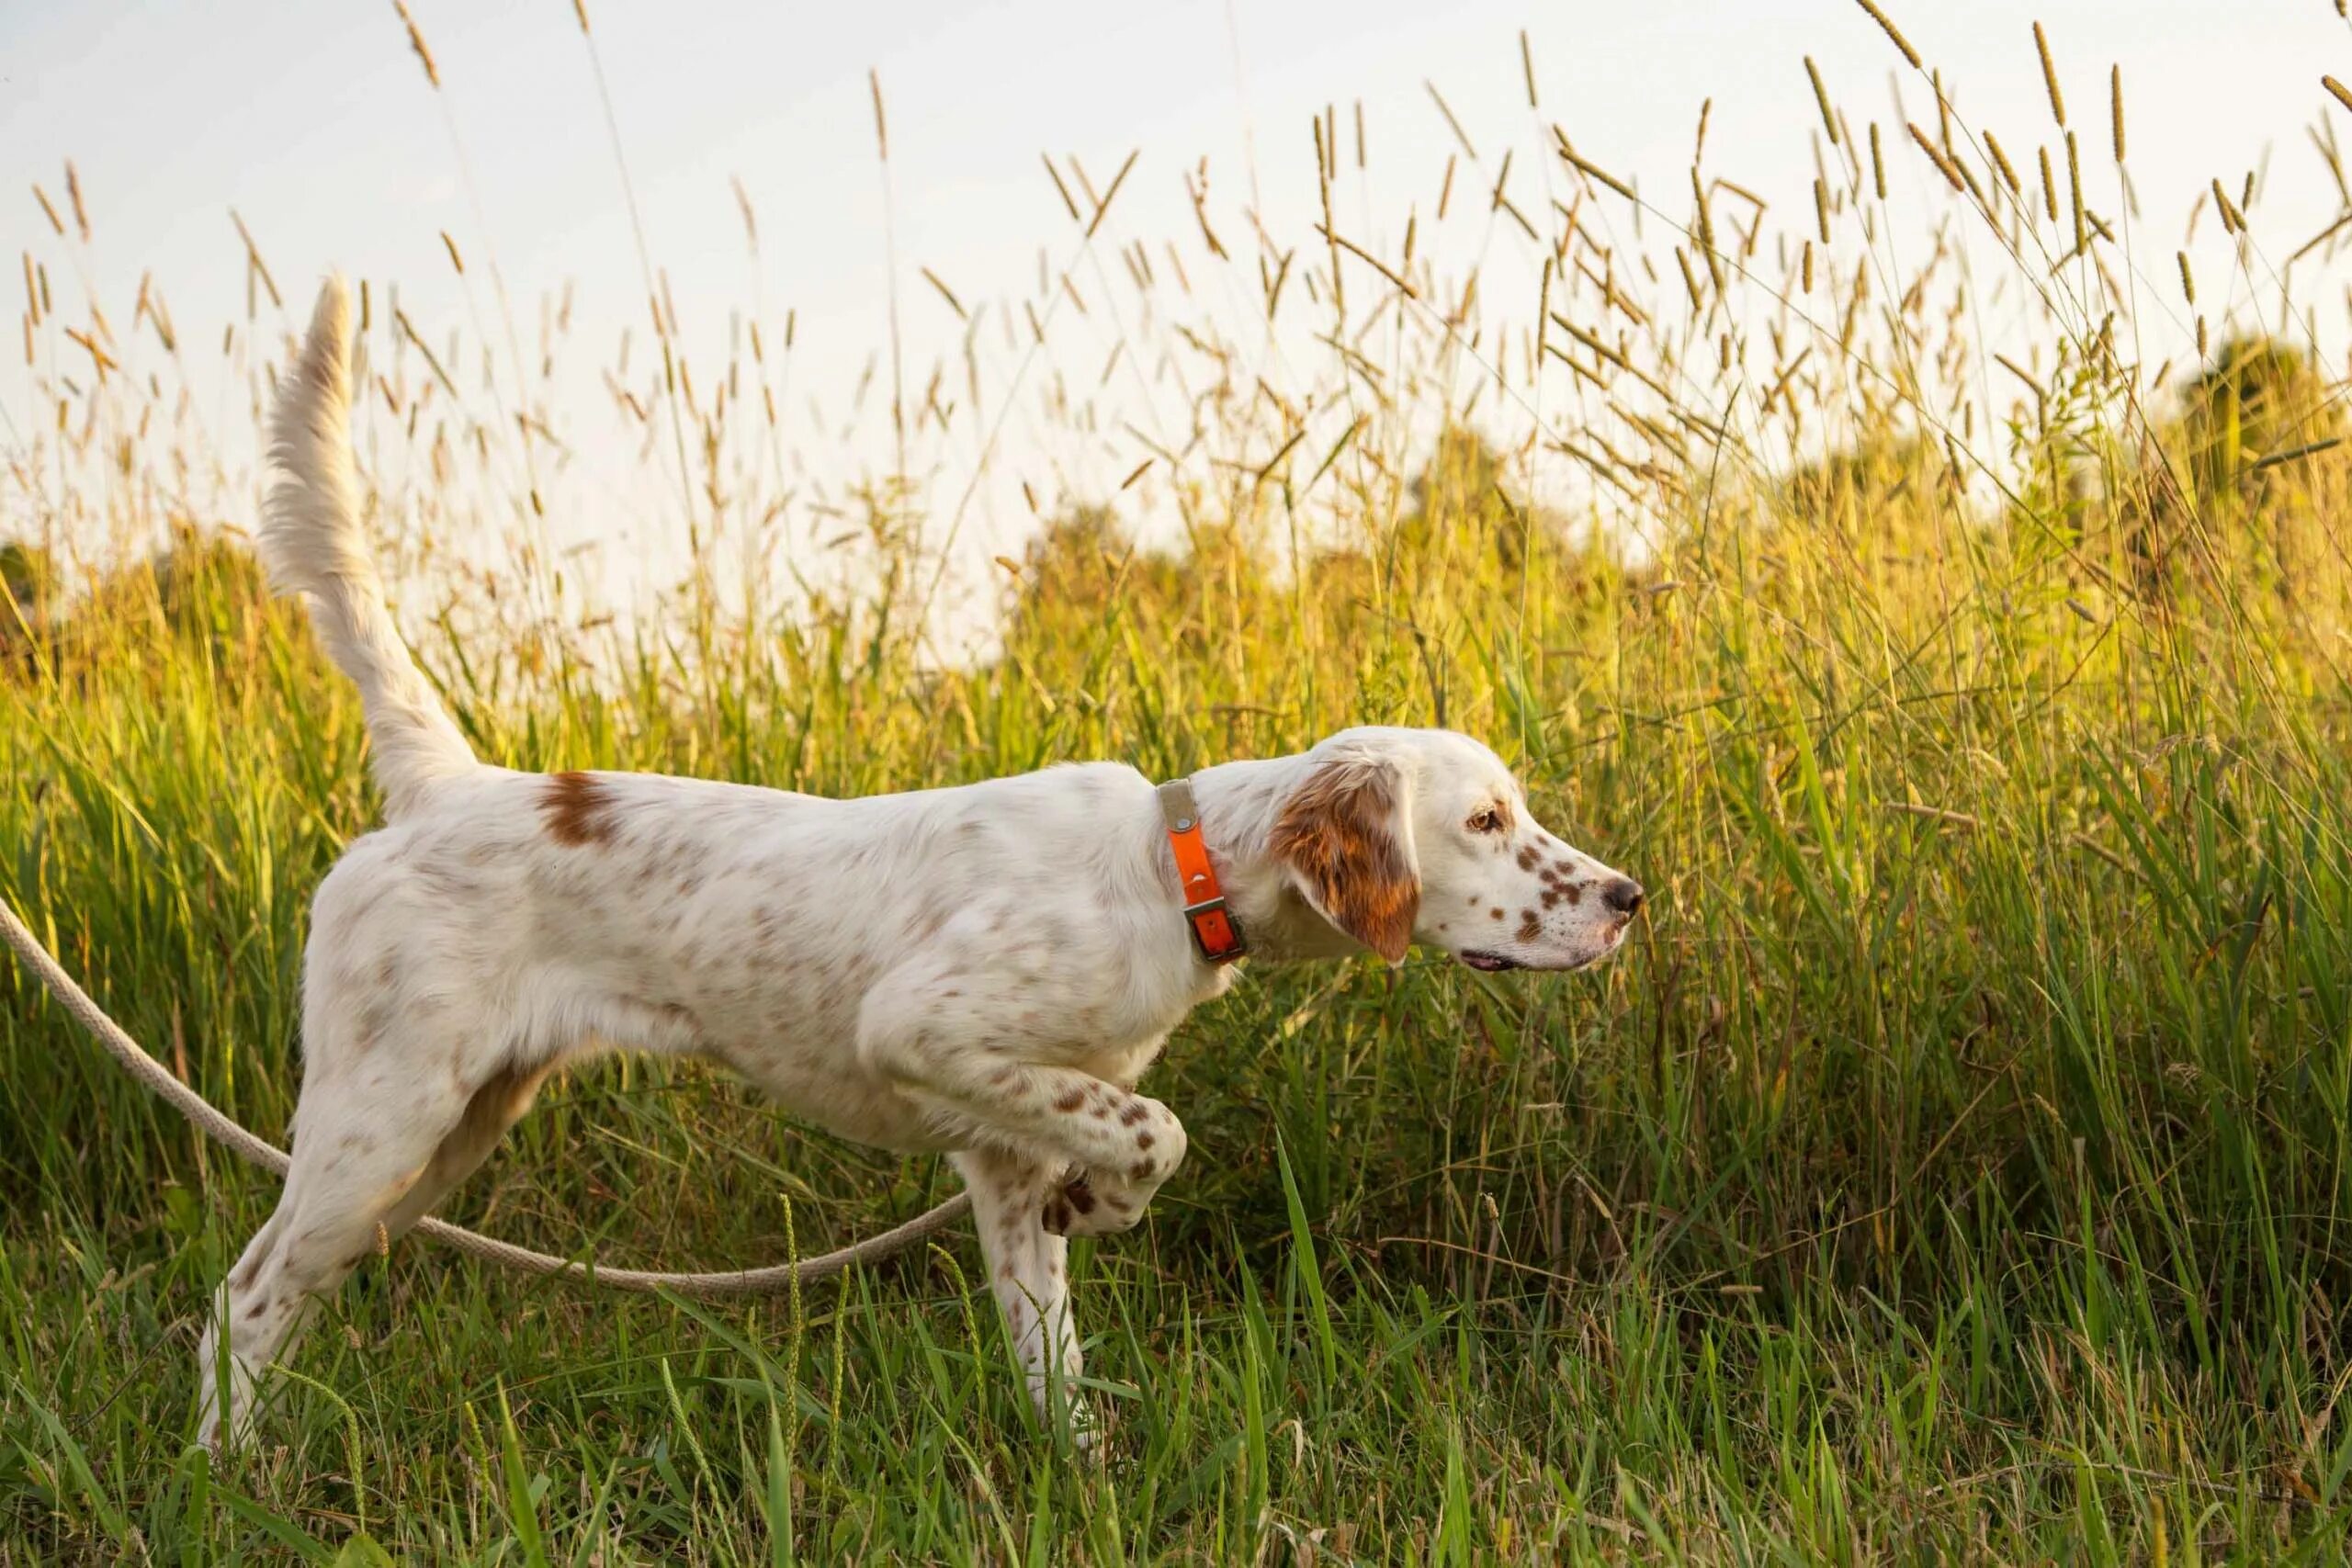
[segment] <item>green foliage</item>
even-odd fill
[[[1562,228],[1542,298],[1573,332],[1522,346],[1582,400],[1520,446],[1485,435],[1454,397],[1464,355],[1517,344],[1429,278],[1349,313],[1306,244],[1291,295],[1329,312],[1334,368],[1310,397],[1270,386],[1232,345],[1178,328],[1203,366],[1194,444],[1164,457],[1181,542],[1141,547],[1114,504],[1066,503],[1012,568],[1001,648],[962,663],[926,642],[927,526],[903,478],[858,491],[836,556],[791,559],[797,602],[719,592],[726,554],[773,520],[723,422],[763,404],[764,361],[676,378],[685,406],[708,482],[687,490],[695,575],[654,615],[584,618],[533,535],[511,580],[412,558],[415,538],[461,521],[459,464],[511,422],[453,412],[377,315],[369,452],[406,626],[480,750],[496,762],[708,773],[834,795],[922,787],[1102,756],[1161,777],[1363,723],[1450,723],[1514,761],[1544,818],[1646,884],[1652,907],[1629,953],[1590,976],[1484,978],[1425,954],[1398,968],[1258,969],[1182,1027],[1148,1085],[1185,1117],[1194,1155],[1132,1237],[1078,1249],[1077,1298],[1113,1452],[1096,1472],[1041,1441],[964,1241],[756,1310],[611,1297],[490,1272],[414,1244],[366,1265],[278,1381],[259,1450],[215,1462],[189,1443],[205,1298],[276,1193],[130,1088],[13,969],[0,989],[0,1559],[597,1562],[2334,1559],[2352,1529],[2352,704],[2341,673],[2352,615],[2352,463],[2314,359],[2244,339],[2168,396],[2117,358],[2116,317],[2059,289],[2048,355],[2004,365],[2016,401],[1979,407],[1973,296],[1927,308],[1936,262],[1887,288],[1885,212],[1848,133],[1815,214],[1826,258],[1768,301],[1746,299],[1772,248],[1734,240],[1728,181],[1655,258],[1594,251]],[[57,421],[95,478],[41,501],[127,544],[85,581],[11,547],[0,669],[0,887],[125,1025],[234,1117],[282,1139],[293,1100],[305,901],[344,845],[372,825],[357,704],[236,547],[155,493],[204,464],[75,433],[149,428],[130,417]],[[820,1249],[911,1215],[952,1185],[943,1167],[835,1144],[700,1068],[611,1061],[555,1088],[450,1213],[541,1248],[711,1269]],[[2092,213],[2075,240],[1986,166],[1973,200],[2014,260],[2111,252]],[[1532,483],[1539,456],[1591,481],[1547,506]],[[1504,186],[1456,208],[1509,242]],[[1280,297],[1289,255],[1223,281]],[[1830,224],[1879,248],[1841,262]]]
[[[0,1021],[0,1177],[9,1530],[43,1553],[121,1542],[342,1540],[357,1517],[396,1551],[576,1557],[600,1540],[717,1562],[767,1554],[768,1498],[786,1498],[797,1553],[1016,1554],[1032,1537],[1222,1556],[1295,1538],[1370,1556],[1778,1539],[1804,1552],[2035,1551],[2081,1529],[2265,1541],[2340,1525],[2352,1442],[2326,1395],[2346,1371],[2330,1303],[2346,1299],[2345,1115],[2352,1092],[2345,704],[2314,648],[2257,637],[2202,599],[2155,617],[2108,598],[2085,620],[2073,553],[2003,559],[1908,459],[1852,458],[1780,491],[1771,541],[1696,534],[1635,584],[1555,540],[1538,572],[1498,548],[1492,489],[1429,486],[1352,574],[1135,552],[1102,513],[1075,516],[1032,547],[1003,656],[965,671],[924,668],[909,641],[822,619],[778,635],[719,628],[683,696],[650,667],[560,660],[518,704],[453,688],[469,725],[502,761],[705,770],[824,790],[912,786],[1095,753],[1171,773],[1243,744],[1286,748],[1341,721],[1449,717],[1515,751],[1541,809],[1650,884],[1657,908],[1635,952],[1593,977],[1495,983],[1419,958],[1401,970],[1261,971],[1181,1032],[1155,1089],[1184,1109],[1199,1153],[1138,1236],[1093,1250],[1080,1291],[1120,1451],[1103,1478],[1065,1470],[1031,1438],[987,1301],[952,1250],[892,1265],[790,1318],[581,1296],[404,1246],[334,1305],[272,1417],[280,1446],[208,1472],[188,1431],[187,1324],[272,1191],[134,1093],[12,975]],[[235,1115],[277,1134],[290,1106],[302,901],[343,841],[368,826],[356,705],[234,553],[176,550],[145,604],[15,681],[0,734],[7,888],[110,1008]],[[898,1218],[946,1190],[942,1170],[826,1143],[703,1073],[613,1064],[555,1093],[457,1211],[535,1244],[718,1266],[776,1254],[787,1194],[809,1248]],[[1865,558],[1849,544],[1863,521],[1919,557]]]
[[[2182,392],[2178,423],[2188,464],[2201,495],[2245,500],[2251,465],[2267,457],[2342,435],[2345,414],[2309,355],[2274,337],[2248,336],[2230,338]]]

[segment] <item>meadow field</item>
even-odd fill
[[[2197,215],[2134,212],[2125,88],[2016,127],[1971,125],[1891,19],[1885,34],[1914,115],[1872,118],[1792,57],[1790,108],[1821,158],[1811,206],[1767,211],[1702,136],[1689,187],[1636,192],[1576,126],[1464,157],[1407,221],[1271,237],[1204,200],[1197,232],[1113,238],[1120,178],[1046,164],[1070,219],[1035,301],[988,302],[1028,344],[1114,319],[1126,362],[1185,379],[1190,429],[1121,437],[1139,468],[1094,493],[1028,475],[1033,541],[969,574],[995,627],[979,653],[944,649],[935,622],[960,513],[890,471],[807,516],[775,457],[787,333],[752,326],[725,363],[693,363],[659,302],[606,383],[691,541],[691,570],[643,605],[600,604],[544,540],[538,482],[560,432],[469,374],[508,339],[430,345],[370,279],[362,456],[404,626],[484,757],[516,766],[659,769],[845,795],[1116,757],[1158,778],[1371,721],[1468,729],[1519,767],[1544,819],[1647,885],[1651,908],[1616,963],[1576,977],[1482,976],[1438,958],[1246,973],[1181,1030],[1145,1086],[1184,1117],[1193,1155],[1136,1233],[1076,1249],[1078,1307],[1109,1444],[1091,1463],[1035,1428],[967,1235],[758,1306],[628,1297],[493,1272],[413,1239],[367,1263],[284,1369],[254,1448],[217,1457],[195,1443],[195,1344],[209,1292],[277,1191],[130,1087],[13,965],[0,982],[0,1562],[2337,1562],[2352,1535],[2352,470],[2328,220],[2291,259],[2254,243],[2255,176],[2222,169]],[[253,562],[252,474],[174,369],[215,349],[245,374],[249,428],[310,288],[254,253],[248,321],[175,322],[162,290],[85,302],[69,260],[94,237],[63,175],[25,210],[25,372],[54,420],[13,432],[0,487],[0,889],[135,1036],[236,1118],[281,1141],[298,1082],[297,982],[311,889],[375,818],[356,701]],[[764,1264],[896,1224],[954,1190],[953,1173],[811,1134],[715,1072],[613,1061],[557,1085],[447,1214],[542,1249],[682,1269]],[[955,364],[890,389],[901,448],[992,427]],[[1094,440],[1091,351],[992,394]],[[1482,225],[1536,280],[1521,298],[1429,259],[1439,225]],[[2328,164],[2352,97],[2281,62]],[[1343,109],[1282,142],[1330,186],[1352,158]],[[1255,338],[1188,305],[1211,279],[1262,313]],[[981,310],[906,262],[906,309]],[[2182,220],[2231,258],[2191,264]]]

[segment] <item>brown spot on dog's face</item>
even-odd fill
[[[1317,908],[1336,926],[1393,964],[1401,961],[1410,944],[1420,896],[1419,877],[1406,847],[1400,775],[1393,765],[1371,758],[1342,758],[1321,764],[1284,804],[1269,840],[1272,852],[1291,867]]]
[[[1057,1112],[1067,1113],[1077,1111],[1084,1102],[1085,1097],[1082,1090],[1073,1088],[1057,1099],[1053,1103],[1053,1108]]]
[[[1580,903],[1584,888],[1583,883],[1572,883],[1566,886],[1562,890],[1567,903],[1573,908]]]
[[[1516,940],[1522,943],[1532,943],[1541,933],[1541,920],[1533,909],[1521,910],[1521,919],[1515,934]]]
[[[560,772],[548,777],[541,801],[548,832],[557,842],[572,847],[610,844],[615,837],[614,804],[609,787],[594,775],[578,772]]]
[[[1139,1133],[1136,1137],[1136,1145],[1139,1150],[1148,1150],[1152,1146],[1155,1140],[1152,1134],[1148,1131]]]
[[[1148,1114],[1147,1108],[1140,1100],[1134,1100],[1129,1102],[1120,1113],[1119,1118],[1121,1125],[1131,1126],[1145,1120]]]
[[[1539,852],[1532,845],[1522,845],[1515,857],[1517,865],[1522,870],[1533,870],[1539,858]]]

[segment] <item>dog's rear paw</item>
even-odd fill
[[[1091,1400],[1080,1398],[1072,1402],[1069,1411],[1069,1435],[1072,1455],[1082,1463],[1100,1464],[1108,1459],[1113,1422],[1109,1410]]]
[[[1049,1399],[1043,1390],[1032,1388],[1033,1404],[1044,1435],[1067,1443],[1069,1455],[1082,1463],[1101,1463],[1106,1457],[1116,1421],[1111,1412],[1084,1393],[1066,1389],[1058,1402]]]

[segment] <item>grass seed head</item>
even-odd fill
[[[1814,93],[1818,112],[1830,145],[1837,146],[1840,140],[1838,122],[1823,80],[1813,58],[1808,54],[1804,60],[1804,65]]]
[[[1915,70],[1922,67],[1922,58],[1904,36],[1892,19],[1871,0],[1857,0],[1858,4],[1883,30]]]
[[[2046,34],[2041,23],[2037,19],[2032,25],[2032,31],[2052,112],[2055,122],[2062,130],[2066,126],[2066,115],[2063,95]]]

